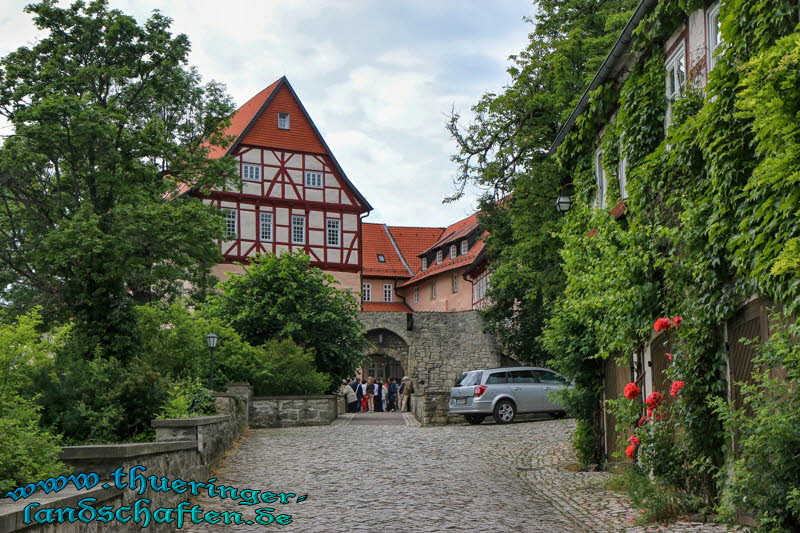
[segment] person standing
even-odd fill
[[[346,380],[342,386],[342,393],[345,399],[347,405],[346,412],[351,413],[356,412],[357,397],[355,392],[348,382]]]
[[[373,378],[369,376],[364,392],[366,400],[368,412],[374,412],[374,386],[375,382]]]
[[[410,411],[410,399],[411,395],[414,391],[413,383],[411,381],[408,377],[403,377],[403,390],[402,411]]]
[[[382,409],[385,413],[387,411],[388,397],[388,387],[389,381],[387,377],[383,382],[382,387]]]
[[[363,395],[361,384],[361,378],[356,378],[353,383],[351,383],[352,388],[353,388],[357,398],[356,407],[356,413],[362,410],[361,406]]]
[[[373,384],[374,398],[374,409],[377,413],[382,411],[382,395],[383,391],[382,388],[382,384],[380,378],[376,378]]]
[[[388,395],[388,400],[389,410],[393,412],[397,410],[397,389],[398,387],[395,378],[389,378]]]

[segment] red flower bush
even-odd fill
[[[646,418],[648,419],[652,419],[653,409],[655,408],[651,407],[648,407],[647,409],[647,413]]]
[[[656,391],[652,393],[646,398],[645,403],[649,408],[653,409],[657,408],[660,404],[663,398],[662,394]]]
[[[627,447],[625,452],[627,456],[631,459],[634,459],[636,446],[632,444]]]
[[[673,398],[677,398],[679,392],[681,388],[685,386],[685,382],[683,381],[676,381],[672,383],[670,390],[670,394]]]
[[[674,357],[671,353],[665,353],[666,356],[669,361],[673,361]]]
[[[641,416],[638,422],[638,427],[640,427],[647,421],[648,417],[644,416]]]
[[[641,442],[639,438],[633,435],[631,435],[628,440],[633,445],[639,445]]]
[[[636,398],[640,395],[641,390],[634,382],[630,382],[625,386],[624,391],[624,395],[626,399],[632,400]]]
[[[654,324],[654,330],[659,333],[666,331],[672,326],[672,321],[668,318],[658,318]]]
[[[681,317],[683,316],[675,316],[673,319],[673,323],[676,328],[677,328],[681,327],[683,318]]]

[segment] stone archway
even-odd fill
[[[396,333],[386,328],[376,328],[367,332],[366,339],[373,345],[368,359],[364,361],[361,371],[361,377],[389,378],[390,377],[401,378],[406,374],[408,367],[408,345],[403,338]]]

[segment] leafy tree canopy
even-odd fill
[[[221,318],[232,326],[249,344],[258,345],[273,339],[287,338],[314,352],[317,370],[339,379],[351,374],[364,357],[364,327],[358,318],[359,307],[357,298],[351,293],[337,288],[333,277],[310,265],[310,257],[301,253],[284,253],[278,256],[271,254],[259,254],[240,276],[235,274],[218,286],[222,292],[210,296],[203,310]]]
[[[117,10],[108,9],[107,1],[77,2],[63,9],[52,0],[45,0],[25,7],[45,37],[31,47],[21,47],[0,60],[0,113],[14,128],[0,148],[0,281],[0,299],[21,308],[40,302],[59,319],[74,318],[82,325],[74,331],[87,337],[89,351],[122,354],[131,353],[132,304],[170,296],[179,288],[179,280],[189,280],[202,287],[208,268],[218,260],[219,253],[210,237],[223,233],[219,214],[195,200],[176,197],[181,184],[203,188],[219,184],[234,171],[232,160],[207,160],[209,147],[226,142],[218,127],[232,111],[231,101],[219,83],[202,84],[198,72],[186,65],[190,46],[187,36],[170,34],[170,19],[156,12],[143,24]]]

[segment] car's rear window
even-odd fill
[[[455,386],[471,386],[479,384],[481,378],[482,372],[478,371],[473,371],[465,374],[457,381]]]
[[[497,384],[508,384],[507,372],[496,372],[489,375],[486,382],[486,385]]]

